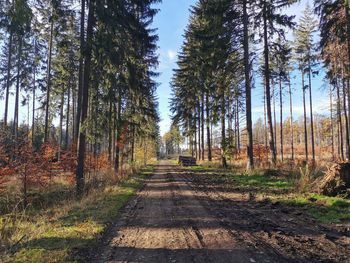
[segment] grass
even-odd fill
[[[196,166],[190,166],[182,167],[186,170],[189,171],[195,171],[193,172],[200,171],[207,171],[216,170],[216,168],[215,167],[211,167],[207,166],[206,167],[198,165],[194,165]]]
[[[108,223],[112,222],[117,216],[120,209],[136,192],[142,184],[141,179],[154,171],[152,167],[148,167],[136,175],[131,177],[119,185],[113,186],[109,186],[103,189],[95,190],[78,202],[72,200],[63,205],[59,205],[43,211],[37,211],[37,215],[33,216],[33,211],[30,212],[31,216],[26,215],[21,220],[17,221],[16,228],[10,237],[12,246],[10,250],[0,258],[0,262],[33,262],[37,263],[44,262],[74,262],[73,252],[82,248],[93,245],[104,232]],[[0,229],[6,223],[4,215],[0,221]]]
[[[229,182],[248,192],[252,190],[257,193],[257,198],[268,199],[274,202],[279,202],[286,205],[305,208],[306,212],[316,220],[322,223],[335,223],[350,222],[350,200],[338,197],[330,197],[314,193],[302,193],[297,190],[298,185],[298,181],[294,179],[288,178],[284,176],[279,176],[278,170],[272,172],[260,171],[255,171],[251,174],[240,174],[232,173],[232,171],[226,171],[206,166],[195,166],[191,167],[185,167],[186,170],[199,173],[204,173],[208,175],[221,176]]]
[[[308,213],[318,221],[324,223],[333,223],[350,222],[350,200],[345,199],[336,197],[330,197],[314,193],[309,193],[307,194],[297,194],[290,196],[280,196],[276,198],[278,200],[284,203],[289,205],[306,207]]]
[[[275,189],[273,188],[282,189],[290,189],[293,185],[292,181],[290,181],[286,179],[273,177],[258,175],[229,175],[229,178],[233,181],[241,186],[250,187],[257,187],[263,189],[261,190],[268,189]]]

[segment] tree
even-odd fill
[[[262,36],[264,48],[264,78],[266,97],[266,103],[267,115],[269,130],[269,141],[271,156],[271,160],[274,165],[276,164],[277,156],[276,148],[274,140],[274,132],[272,120],[271,101],[271,91],[270,84],[271,78],[270,61],[270,57],[269,53],[270,51],[271,39],[277,34],[283,38],[285,33],[283,29],[277,27],[283,27],[292,28],[295,24],[292,22],[293,16],[289,16],[284,14],[279,13],[281,9],[289,6],[296,1],[283,0],[278,2],[277,4],[270,0],[262,0],[257,3],[257,7],[259,8],[258,14],[256,15],[255,22],[258,25],[262,24]]]
[[[248,161],[247,168],[250,169],[254,168],[253,143],[252,123],[251,102],[251,89],[250,70],[249,39],[248,31],[249,19],[247,9],[247,1],[243,0],[243,32],[244,36],[243,37],[244,59],[245,81],[246,108],[246,118],[248,138],[247,151]]]
[[[307,5],[301,18],[296,31],[296,53],[302,53],[301,58],[301,63],[303,64],[301,68],[303,76],[306,72],[308,76],[308,85],[303,86],[305,90],[308,89],[309,91],[310,122],[311,130],[311,139],[312,157],[312,161],[315,162],[315,149],[314,126],[313,110],[312,95],[312,77],[314,73],[313,69],[315,65],[316,58],[315,49],[315,45],[313,41],[313,35],[318,27],[318,23],[314,16],[310,6]]]
[[[86,131],[83,127],[87,118],[88,111],[89,95],[89,91],[91,63],[92,51],[93,33],[93,29],[95,22],[95,7],[96,5],[95,0],[90,0],[89,5],[89,12],[88,16],[87,27],[86,48],[84,56],[84,77],[82,95],[81,109],[82,109],[80,124],[81,128],[79,132],[78,155],[78,162],[76,174],[76,182],[78,196],[82,194],[84,189],[84,169],[86,146]]]

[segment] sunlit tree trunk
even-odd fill
[[[340,90],[338,80],[336,84],[337,98],[337,114],[338,118],[339,134],[339,145],[341,160],[344,160],[344,155],[343,138],[343,128],[341,112],[341,105]]]
[[[212,162],[212,154],[211,139],[210,122],[210,115],[209,100],[209,96],[207,91],[206,96],[206,118],[207,138],[208,156],[208,161]]]
[[[280,76],[279,79],[279,89],[280,107],[280,144],[281,158],[282,162],[284,161],[284,157],[283,138],[283,106],[282,89],[282,81]]]
[[[250,76],[249,41],[248,29],[249,19],[247,12],[247,1],[243,0],[243,36],[244,60],[245,76],[245,80],[246,114],[246,122],[248,138],[247,147],[247,154],[248,158],[247,169],[254,169],[253,143],[253,132],[252,123],[251,100],[251,89]]]
[[[117,133],[116,138],[115,157],[115,173],[117,173],[119,172],[120,164],[120,156],[121,148],[120,150],[121,140],[121,122],[122,98],[122,93],[121,88],[122,87],[118,86],[118,91],[117,118]]]
[[[13,32],[11,29],[10,32],[8,44],[8,50],[7,67],[6,82],[5,101],[4,123],[5,126],[7,126],[8,120],[8,114],[9,98],[9,94],[11,82],[11,64],[13,48],[13,43],[12,45],[13,39]]]
[[[32,144],[34,144],[35,136],[35,110],[36,92],[36,67],[34,67],[33,72],[33,82],[32,99],[32,131],[31,129],[32,135]]]
[[[237,151],[239,155],[241,152],[241,138],[240,125],[239,102],[238,96],[236,99],[237,104],[236,102],[236,110],[237,126]]]
[[[312,158],[313,164],[315,161],[315,148],[314,129],[314,124],[313,111],[312,92],[312,80],[311,82],[312,74],[311,66],[311,62],[309,59],[308,64],[308,70],[309,88],[309,95],[310,113],[310,117],[311,135],[311,142],[312,154]]]
[[[205,139],[204,129],[205,131],[204,126],[205,126],[204,123],[204,103],[205,105],[204,100],[204,92],[202,92],[201,97],[202,106],[201,109],[201,119],[202,139],[201,138],[202,146],[202,159],[204,162],[205,156],[205,144],[204,137]],[[179,150],[180,152],[180,148],[179,146]]]
[[[332,158],[333,162],[335,160],[334,143],[334,135],[333,118],[333,101],[332,90],[332,86],[330,85],[329,93],[330,99],[330,122],[331,138],[331,142],[332,154]]]
[[[347,111],[346,102],[346,82],[344,74],[344,71],[343,74],[342,79],[343,83],[342,83],[343,88],[342,93],[343,91],[343,99],[342,97],[343,102],[343,106],[345,123],[345,132],[346,150],[346,159],[349,160],[350,160],[350,149],[349,132],[349,124]]]
[[[264,59],[265,61],[264,74],[266,90],[266,97],[267,115],[269,130],[269,141],[271,156],[271,161],[274,166],[276,164],[277,156],[276,149],[274,141],[274,133],[272,120],[271,105],[270,79],[270,73],[269,56],[268,35],[267,6],[266,2],[264,2],[263,11],[263,24],[264,28],[263,32],[264,36]]]
[[[77,106],[75,124],[75,129],[74,140],[77,141],[78,139],[80,126],[81,108],[81,104],[83,85],[84,56],[85,40],[85,28],[85,0],[81,0],[81,6],[80,27],[80,50],[78,80],[78,87],[77,102]]]
[[[291,146],[292,160],[294,160],[294,128],[293,111],[293,105],[292,94],[290,78],[289,76],[288,84],[289,90],[290,108],[290,118],[291,136]]]
[[[227,168],[226,154],[226,133],[225,122],[226,118],[225,117],[226,113],[225,106],[225,100],[224,91],[223,94],[221,96],[221,154],[222,166],[225,168]]]
[[[200,160],[201,160],[202,153],[201,144],[201,116],[200,103],[198,100],[197,112],[198,110],[198,118],[197,116],[198,124],[198,155],[197,159]]]
[[[304,72],[302,69],[302,84],[303,100],[303,104],[304,122],[304,138],[305,152],[305,156],[307,162],[308,160],[308,140],[307,123],[306,106],[306,92],[304,76]]]
[[[58,158],[58,161],[62,160],[61,159],[62,142],[63,132],[63,119],[64,99],[64,93],[62,90],[60,105],[60,113],[59,130],[58,148],[57,154]]]
[[[49,45],[48,60],[47,79],[46,99],[45,110],[45,118],[44,137],[44,142],[47,143],[49,138],[49,108],[50,104],[51,84],[51,76],[52,56],[53,43],[54,25],[54,21],[52,17],[51,16],[50,31]]]
[[[276,147],[276,156],[277,154],[277,129],[276,112],[276,101],[275,86],[273,80],[272,82],[272,91],[273,107],[273,120],[274,136],[274,143]]]
[[[87,118],[89,99],[89,93],[90,71],[91,67],[92,47],[93,30],[94,18],[95,4],[95,0],[90,0],[89,5],[89,12],[87,26],[87,34],[86,47],[84,69],[83,91],[82,94],[82,105],[81,103],[82,112],[80,120],[80,125],[84,124],[84,123]],[[76,174],[77,194],[80,195],[84,192],[84,166],[86,147],[86,131],[81,129],[80,128],[79,134],[78,157],[78,161]]]
[[[67,98],[66,115],[66,125],[65,142],[65,148],[67,149],[69,145],[69,126],[70,116],[71,94],[71,87],[69,82]]]
[[[17,63],[17,67],[16,86],[15,100],[14,119],[14,136],[16,140],[18,139],[18,135],[19,115],[19,105],[20,85],[20,75],[21,67],[22,47],[22,37],[20,37],[19,40],[18,54]]]

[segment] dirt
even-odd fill
[[[256,201],[253,194],[242,192],[237,186],[229,184],[219,178],[208,175],[186,172],[163,161],[157,168],[155,173],[145,181],[145,185],[121,212],[119,218],[109,229],[99,246],[93,248],[85,254],[84,262],[249,262],[350,262],[350,230],[349,225],[325,225],[317,223],[300,208],[291,207],[277,203]]]

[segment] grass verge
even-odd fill
[[[201,174],[205,174],[209,176],[219,176],[224,180],[238,187],[240,191],[247,192],[255,192],[257,200],[266,199],[270,200],[272,202],[280,202],[281,204],[296,207],[301,207],[311,216],[319,222],[324,223],[337,223],[350,222],[350,200],[338,197],[330,197],[314,193],[302,193],[297,190],[297,181],[283,176],[279,176],[278,169],[272,173],[266,173],[266,171],[256,171],[251,174],[236,174],[231,171],[216,169],[212,167],[202,166],[196,166],[192,167],[185,167],[184,169],[199,175]]]
[[[74,258],[71,258],[72,252],[94,244],[103,233],[107,225],[116,218],[120,209],[136,192],[142,185],[142,178],[153,172],[153,167],[147,167],[137,174],[131,177],[119,185],[111,186],[93,191],[90,194],[79,201],[72,200],[63,205],[59,205],[44,211],[38,211],[35,216],[32,210],[29,216],[24,214],[16,223],[16,228],[12,233],[11,237],[12,243],[11,249],[3,250],[3,254],[0,258],[0,262],[31,262],[35,263],[46,262],[74,262]],[[4,224],[8,222],[4,217],[0,218],[0,228],[5,227]],[[6,227],[12,227],[8,225]]]

